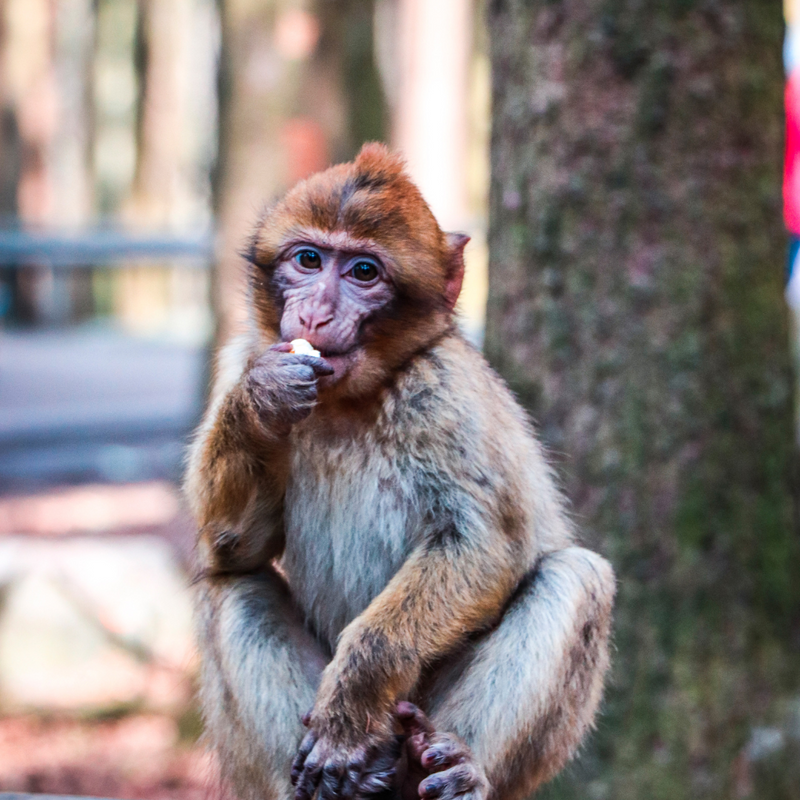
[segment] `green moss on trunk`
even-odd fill
[[[800,798],[800,746],[791,736],[800,734],[800,659],[800,532],[798,528],[788,323],[782,292],[784,248],[780,202],[782,142],[782,24],[780,3],[606,0],[580,2],[496,0],[490,4],[494,101],[487,354],[530,410],[554,453],[588,542],[609,554],[620,576],[615,665],[601,726],[579,765],[547,791],[558,797],[661,798]]]

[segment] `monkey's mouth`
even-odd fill
[[[319,351],[320,355],[323,359],[336,358],[342,358],[347,357],[355,353],[358,348],[358,345],[352,345],[351,347],[343,349],[316,347]]]
[[[348,375],[354,367],[357,357],[359,348],[357,345],[346,348],[319,348],[321,358],[328,362],[335,372],[332,375],[320,377],[320,386],[331,386],[338,383]]]

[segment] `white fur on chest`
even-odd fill
[[[419,528],[412,490],[391,460],[377,448],[349,441],[322,444],[300,443],[294,448],[291,475],[287,488],[285,506],[286,546],[283,563],[293,595],[315,630],[333,647],[341,630],[367,606],[398,570],[415,544],[414,535]]]

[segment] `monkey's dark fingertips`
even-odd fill
[[[299,779],[303,772],[305,765],[306,759],[316,743],[317,737],[315,733],[309,732],[304,737],[293,760],[290,776],[291,780],[293,786],[297,786]],[[310,716],[310,711],[305,716]]]
[[[333,375],[335,371],[333,366],[327,360],[319,358],[321,359],[317,359],[318,364],[312,365],[317,376],[321,377]]]
[[[281,370],[280,379],[287,382],[291,381],[307,383],[315,380],[315,373],[312,367],[306,364],[301,364],[289,363],[282,366]]]
[[[396,713],[399,719],[414,717],[419,711],[418,707],[408,701],[399,701],[396,706]]]
[[[413,704],[406,701],[402,701],[397,704],[396,715],[399,722],[403,728],[403,732],[406,739],[406,751],[410,760],[421,766],[421,756],[429,747],[431,743],[431,737],[435,732],[434,727],[423,711]]]
[[[307,760],[301,774],[297,779],[295,795],[295,800],[309,800],[313,797],[321,778],[322,768],[320,764]]]
[[[440,773],[436,773],[420,783],[418,791],[420,797],[424,800],[429,800],[440,797],[444,791],[447,783]]]
[[[291,357],[299,363],[306,365],[312,368],[317,378],[334,374],[334,368],[324,358],[307,355],[293,354]]]

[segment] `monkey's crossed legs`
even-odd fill
[[[422,735],[420,717],[414,718],[408,706],[401,704],[407,732],[416,733],[408,748],[425,765],[419,790],[422,798],[518,800],[557,773],[574,751],[590,724],[601,694],[606,662],[614,576],[605,560],[586,549],[571,547],[545,556],[520,585],[496,627],[472,639],[436,666],[410,698],[423,710],[440,736]],[[291,765],[304,731],[300,718],[312,707],[321,675],[328,659],[323,649],[303,625],[281,577],[270,569],[260,576],[208,577],[201,586],[199,604],[205,651],[203,700],[210,734],[235,781],[234,788],[241,800],[287,800],[295,795],[290,780]],[[319,797],[345,797],[348,793],[323,776]]]

